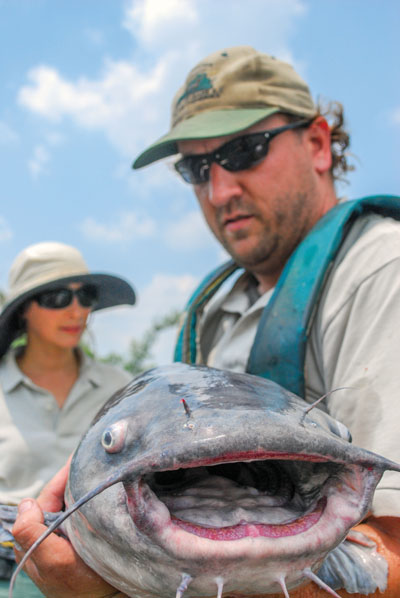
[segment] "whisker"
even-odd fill
[[[319,398],[313,403],[311,405],[304,409],[301,421],[303,421],[306,415],[327,397],[331,394],[337,391],[344,390],[351,390],[351,387],[339,387],[328,392]]]
[[[217,584],[218,590],[217,598],[222,598],[222,594],[223,590],[224,582],[223,578],[219,577],[218,576],[215,580]]]
[[[193,579],[189,574],[183,573],[182,576],[182,580],[177,590],[176,594],[176,598],[182,598],[183,595],[185,591]]]
[[[307,568],[303,570],[303,573],[310,579],[320,587],[329,593],[336,598],[341,598],[337,593],[324,582],[308,568]]]
[[[285,577],[282,575],[278,578],[277,582],[278,581],[282,589],[285,598],[290,598],[285,581]]]

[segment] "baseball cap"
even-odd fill
[[[151,145],[136,158],[132,168],[137,169],[163,158],[178,153],[177,141],[190,139],[202,139],[232,134],[247,128],[278,111],[306,118],[314,117],[317,111],[307,85],[290,64],[258,51],[249,46],[238,46],[218,51],[209,55],[191,70],[184,84],[175,95],[172,105],[171,130]]]

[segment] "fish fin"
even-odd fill
[[[366,536],[362,533],[353,529],[351,530],[350,530],[346,537],[346,541],[353,542],[362,546],[372,548],[376,547],[376,543],[370,538]]]
[[[14,543],[14,539],[11,532],[13,526],[18,512],[18,507],[4,504],[0,504],[0,557],[14,562],[14,554],[13,549]]]
[[[356,535],[353,529],[350,536],[328,554],[318,572],[319,577],[332,587],[336,589],[343,588],[349,593],[372,594],[378,589],[383,593],[387,587],[388,565],[386,559],[377,550],[376,544],[358,531]]]
[[[18,513],[18,506],[12,505],[0,504],[0,547],[8,548],[12,548],[15,542],[12,533],[12,529]],[[57,512],[53,513],[49,512],[44,512],[44,524],[49,527],[53,522],[59,518],[62,512]],[[57,530],[64,535],[62,526]]]

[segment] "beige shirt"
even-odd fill
[[[29,496],[36,497],[42,488],[64,464],[95,415],[112,394],[131,380],[132,376],[124,371],[109,365],[97,362],[83,354],[79,377],[70,392],[61,410],[50,392],[37,386],[18,368],[13,351],[9,351],[0,362],[0,503],[16,504],[23,498]]]
[[[400,463],[400,444],[399,437],[400,415],[400,223],[377,215],[368,215],[357,220],[336,259],[334,267],[325,287],[312,326],[306,349],[305,375],[306,383],[306,400],[311,402],[333,389],[341,387],[350,387],[328,395],[323,407],[334,417],[344,423],[351,431],[354,443]],[[243,275],[229,293],[215,298],[207,307],[201,322],[200,346],[202,355],[201,360],[210,366],[237,371],[244,371],[262,311],[272,295],[272,290],[261,296],[254,303],[248,296],[249,276]],[[400,473],[386,472],[378,486],[373,503],[373,511],[376,516],[400,516]]]

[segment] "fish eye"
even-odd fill
[[[127,425],[125,421],[120,421],[106,428],[102,434],[101,443],[106,452],[111,453],[115,453],[119,452],[123,449],[125,441],[126,433],[126,429]]]

